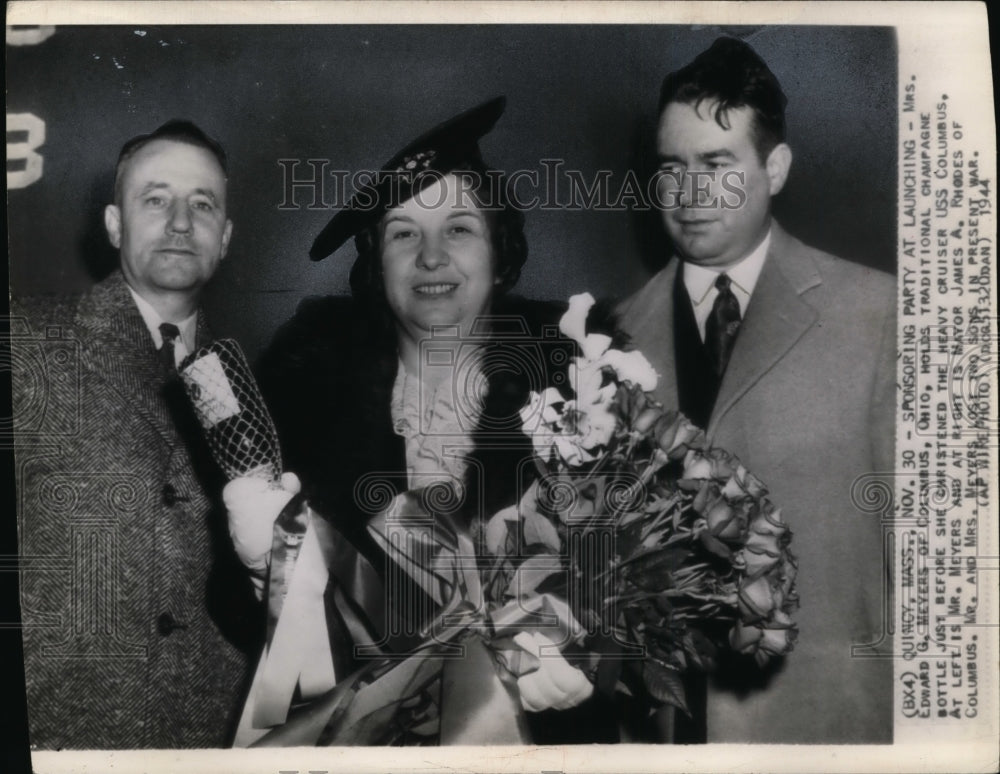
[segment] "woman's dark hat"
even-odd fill
[[[477,141],[490,131],[505,109],[506,97],[500,96],[467,111],[441,124],[406,146],[389,161],[371,183],[360,188],[345,207],[338,211],[315,240],[310,251],[310,258],[316,262],[331,254],[358,232],[381,219],[388,209],[398,205],[440,177],[470,162],[483,163]]]

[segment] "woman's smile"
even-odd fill
[[[448,283],[428,283],[416,285],[413,291],[420,296],[435,297],[444,296],[450,294],[459,287],[458,283],[446,282]]]

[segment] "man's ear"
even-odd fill
[[[120,249],[122,236],[121,229],[122,224],[120,208],[116,205],[110,204],[105,207],[104,214],[104,221],[109,240],[113,247]]]
[[[768,157],[765,165],[770,184],[770,195],[774,196],[781,191],[787,179],[792,161],[792,151],[786,143],[780,143],[773,148]]]
[[[231,220],[227,219],[224,228],[222,236],[221,257],[225,258],[228,250],[228,246],[231,238],[233,225]]]

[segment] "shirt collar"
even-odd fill
[[[164,321],[149,302],[140,295],[129,285],[128,288],[147,328],[152,337],[156,349],[160,349],[164,343],[160,332],[159,327]],[[180,332],[180,338],[188,352],[194,352],[197,326],[197,310],[184,320],[176,324]]]
[[[719,274],[724,272],[729,276],[736,291],[741,291],[747,300],[751,297],[765,261],[771,238],[771,228],[755,250],[735,264],[724,268],[715,267],[711,268],[685,262],[683,266],[683,280],[693,305],[697,306],[704,302]]]

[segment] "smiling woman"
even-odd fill
[[[506,100],[498,98],[453,118],[406,146],[334,217],[316,240],[310,256],[321,260],[353,237],[358,254],[351,273],[352,298],[310,298],[278,333],[260,365],[261,386],[276,421],[287,469],[297,473],[311,511],[340,534],[323,539],[324,528],[314,532],[324,558],[310,565],[305,547],[295,566],[295,578],[314,572],[311,593],[287,598],[279,624],[295,643],[324,641],[321,657],[293,667],[269,655],[259,674],[283,670],[308,701],[364,664],[357,626],[346,625],[361,609],[377,652],[405,653],[437,636],[443,607],[466,604],[463,597],[439,598],[369,532],[371,524],[394,523],[396,509],[418,502],[421,522],[456,531],[474,553],[486,518],[517,501],[533,451],[519,415],[531,392],[565,382],[572,342],[552,337],[561,311],[556,305],[508,297],[527,256],[522,214],[507,200],[503,176],[483,162],[478,143],[502,114]],[[432,714],[400,718],[385,727],[406,732],[391,738],[374,733],[353,743],[483,743],[615,741],[613,714],[592,696],[593,682],[556,652],[538,661],[537,647],[522,657],[540,662],[537,668],[519,670],[492,657],[475,636],[462,642],[468,657],[439,665],[420,694],[400,712]],[[266,568],[272,523],[291,492],[280,498],[239,479],[226,490],[235,544],[258,546],[258,553],[242,557],[249,568]],[[267,724],[255,726],[247,720],[275,703],[274,692],[261,687],[250,695],[238,744],[267,733]],[[336,588],[353,597],[352,610],[327,611],[322,589]],[[521,641],[533,643],[543,634],[534,623]],[[271,584],[282,559],[272,557]],[[268,743],[291,732],[286,729],[269,734]]]
[[[465,373],[464,385],[480,382],[479,363],[482,345],[490,338],[476,321],[486,322],[496,303],[515,282],[527,255],[522,214],[507,201],[498,174],[483,162],[477,143],[503,113],[504,101],[501,97],[452,119],[407,145],[385,165],[370,187],[359,190],[348,206],[338,211],[313,244],[312,259],[323,259],[353,237],[358,254],[351,272],[352,301],[332,298],[308,301],[278,335],[264,360],[262,377],[265,390],[276,380],[279,394],[271,401],[290,463],[308,479],[322,482],[322,489],[343,489],[335,498],[339,519],[359,508],[353,500],[354,482],[371,470],[393,469],[384,453],[375,454],[370,468],[353,470],[344,477],[330,475],[330,464],[314,470],[318,454],[313,409],[302,410],[302,401],[282,391],[287,367],[304,338],[314,337],[340,349],[321,358],[310,355],[312,376],[325,372],[330,362],[336,363],[338,383],[329,385],[330,392],[343,398],[360,388],[368,399],[382,387],[382,395],[361,437],[372,437],[373,417],[388,419],[394,439],[383,452],[406,440],[403,489],[419,486],[414,470],[440,469],[461,478],[464,454],[443,455],[440,438],[451,434],[466,442],[478,419],[478,391],[463,394],[454,375]],[[517,303],[522,318],[537,317],[545,304]],[[428,432],[422,417],[435,417],[436,433]],[[331,420],[339,430],[347,416],[335,411]],[[344,471],[338,443],[332,467]],[[345,358],[352,377],[343,382]],[[435,349],[433,362],[427,358],[430,341]]]
[[[486,215],[454,174],[449,174],[401,205],[388,211],[379,226],[381,263],[386,299],[396,323],[402,363],[409,373],[419,374],[419,344],[438,326],[457,326],[461,335],[469,336],[476,318],[488,313],[494,289],[500,280],[495,275],[493,253]],[[443,202],[443,206],[428,206],[425,202]]]
[[[475,319],[488,311],[494,286],[497,284],[486,216],[454,174],[448,174],[421,193],[427,196],[416,196],[386,214],[380,226],[382,266],[388,303],[398,323],[404,364],[417,365],[414,348],[437,325],[458,325],[462,334],[469,335]],[[435,207],[424,204],[424,200],[445,202],[445,206]]]

